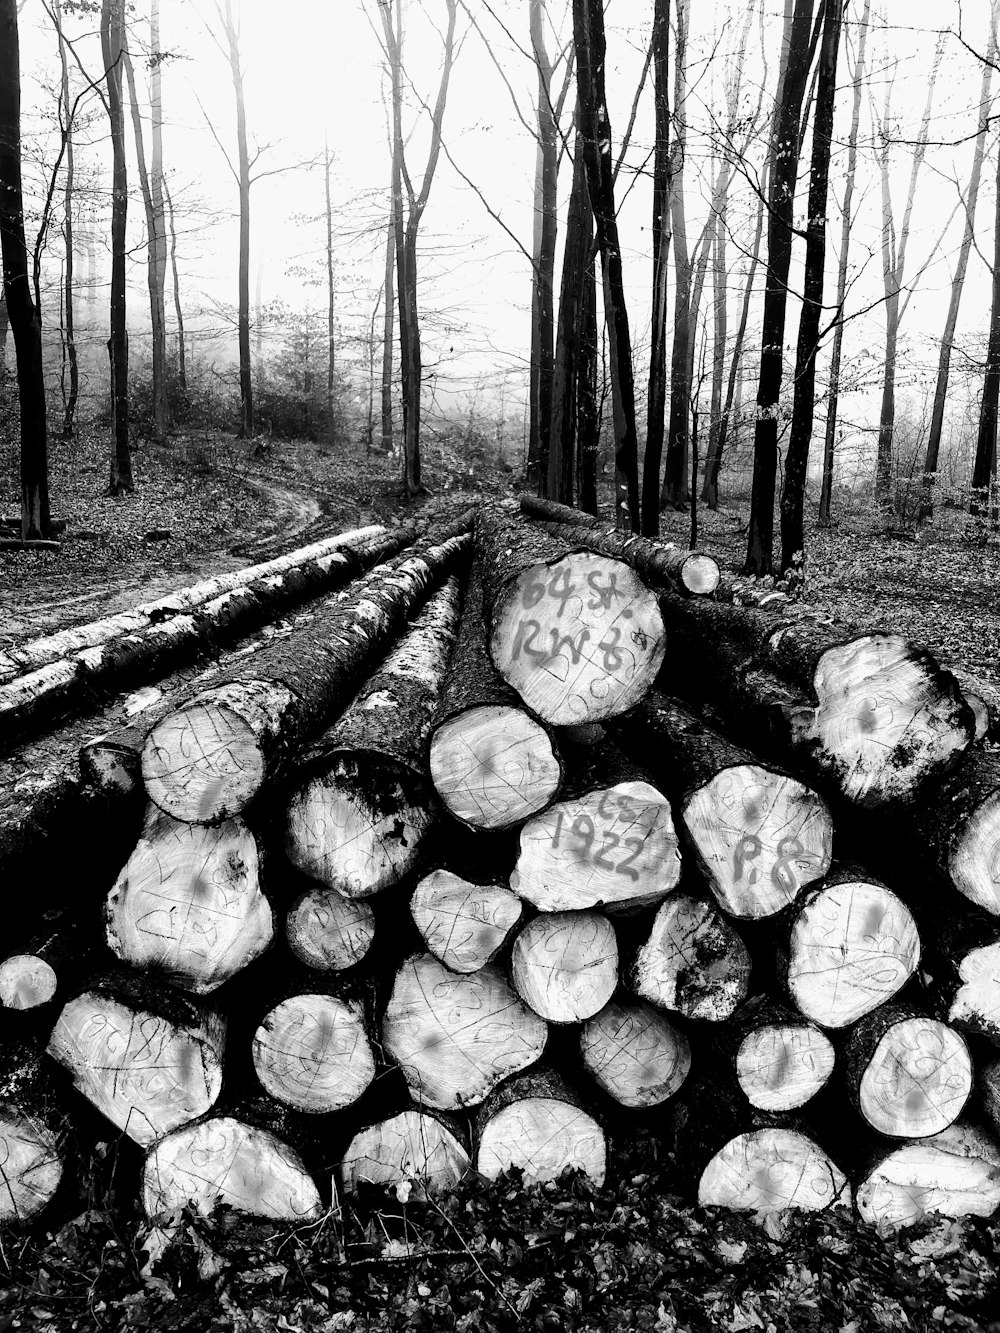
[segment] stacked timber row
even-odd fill
[[[660,1133],[698,1201],[759,1212],[857,1205],[864,1218],[906,1224],[926,1212],[990,1214],[1000,1202],[1000,759],[974,743],[976,718],[955,679],[923,650],[893,635],[859,635],[793,611],[726,602],[714,562],[609,532],[564,510],[531,502],[532,517],[498,505],[423,538],[327,597],[288,635],[229,660],[204,689],[169,694],[143,725],[87,741],[81,756],[82,779],[104,799],[142,795],[132,848],[116,877],[12,939],[0,959],[0,1219],[26,1221],[55,1200],[80,1140],[113,1126],[148,1214],[222,1202],[273,1219],[313,1219],[344,1193],[409,1184],[416,1197],[515,1167],[537,1181],[574,1167],[604,1181],[610,1135]]]

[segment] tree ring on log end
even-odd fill
[[[793,1208],[806,1211],[818,1211],[831,1206],[847,1192],[847,1179],[835,1164],[807,1135],[795,1130],[770,1127],[736,1135],[715,1154],[702,1173],[698,1187],[698,1203],[702,1206],[720,1206],[743,1211],[770,1212]]]
[[[968,1031],[977,1033],[1000,1045],[1000,939],[992,943],[969,950],[958,962],[958,984],[953,993],[947,1014],[947,1021]]]
[[[689,1018],[723,1022],[748,995],[751,966],[750,956],[742,939],[711,903],[681,891],[669,898],[658,910],[648,938],[637,953],[632,973],[632,991],[659,1007],[678,1012]]]
[[[279,1102],[301,1111],[320,1114],[345,1108],[358,1100],[374,1078],[375,1064],[360,1008],[353,1004],[325,994],[301,994],[284,999],[265,1016],[255,1034],[252,1048],[254,1066],[263,1088]]]
[[[35,1008],[48,1002],[55,996],[58,985],[57,974],[50,964],[33,954],[14,954],[5,959],[0,965],[0,1005],[8,1009],[23,1010]]]
[[[0,1102],[0,1223],[21,1223],[38,1213],[47,1205],[57,1190],[63,1175],[63,1166],[56,1134],[44,1121],[9,1103]]]
[[[467,710],[445,721],[433,734],[430,749],[430,771],[435,788],[450,815],[475,829],[500,829],[522,821],[546,806],[555,794],[560,780],[560,768],[546,730],[522,709],[501,704],[485,704]]]
[[[600,1088],[620,1104],[632,1108],[642,1108],[662,1104],[678,1092],[690,1071],[691,1051],[687,1036],[649,1004],[612,1001],[603,1010],[584,1024],[580,1034],[580,1048],[584,1066]]]
[[[346,898],[335,890],[318,886],[298,897],[289,910],[285,925],[286,935],[291,951],[305,965],[320,971],[340,971],[354,966],[366,955],[374,939],[375,927],[373,911],[365,902]]]
[[[817,1028],[810,1025],[793,1026],[789,1024],[775,1023],[755,1028],[744,1037],[737,1051],[736,1068],[739,1084],[752,1105],[762,1110],[773,1111],[794,1109],[805,1104],[828,1082],[834,1068],[835,1052],[829,1038]]]
[[[898,1227],[910,1226],[930,1214],[955,1218],[969,1216],[990,1217],[1000,1206],[1000,1151],[995,1140],[976,1126],[955,1123],[938,1134],[893,1148],[858,1184],[854,1193],[859,1214],[866,1223]]]
[[[327,771],[306,783],[291,800],[287,819],[286,852],[293,865],[309,876],[350,898],[368,897],[398,882],[414,863],[421,838],[433,820],[428,783],[411,768],[376,753],[352,751],[334,755]]]
[[[941,1132],[958,1118],[971,1092],[973,1079],[969,1050],[961,1035],[937,1020],[921,1016],[908,1016],[891,1025],[879,1040],[861,1076],[857,1096],[863,1115],[876,1131],[891,1137],[922,1138]]]
[[[626,564],[588,552],[574,552],[550,563],[531,566],[515,578],[493,611],[489,651],[499,672],[541,719],[558,726],[591,722],[623,712],[640,700],[655,678],[665,654],[664,628],[657,599]]]
[[[345,1193],[356,1193],[361,1182],[390,1188],[404,1182],[411,1182],[414,1186],[412,1197],[422,1201],[429,1195],[452,1190],[469,1171],[470,1160],[465,1148],[452,1132],[434,1116],[410,1109],[359,1132],[351,1141],[341,1163],[341,1178]]]
[[[499,1110],[486,1121],[480,1133],[476,1163],[477,1170],[489,1180],[514,1167],[520,1168],[526,1180],[534,1183],[557,1179],[566,1169],[577,1169],[585,1173],[599,1186],[603,1184],[606,1171],[606,1144],[604,1131],[592,1117],[571,1102],[551,1097],[528,1096],[517,1100]]]
[[[522,903],[510,890],[497,885],[477,885],[443,869],[437,869],[420,881],[411,898],[410,911],[429,951],[453,972],[470,973],[479,970],[497,954],[522,917]]]
[[[991,795],[976,808],[961,829],[949,855],[949,872],[955,887],[970,900],[995,915],[1000,915],[1000,789]]]
[[[231,706],[215,702],[195,700],[169,714],[153,727],[142,750],[142,774],[148,796],[161,810],[175,818],[189,822],[210,823],[241,812],[261,787],[265,773],[265,761],[258,735],[249,721]]]
[[[596,912],[574,911],[541,914],[528,924],[514,940],[511,962],[512,981],[519,995],[541,1017],[556,1023],[575,1023],[592,1017],[608,1003],[618,983],[618,946],[614,928],[607,918]]]

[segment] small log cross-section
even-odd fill
[[[647,939],[636,954],[629,983],[634,993],[659,1007],[679,1013],[688,1018],[719,1022],[728,1018],[748,994],[751,959],[743,940],[710,902],[679,891],[660,906]]]
[[[297,959],[309,967],[321,971],[341,971],[354,966],[363,959],[371,947],[375,933],[374,913],[366,902],[345,898],[334,890],[318,885],[299,896],[289,910],[285,925],[286,936],[290,949]]]
[[[580,1048],[583,1065],[600,1088],[621,1105],[631,1108],[645,1108],[661,1104],[675,1095],[683,1085],[691,1067],[691,1050],[687,1037],[662,1014],[648,1004],[613,1000],[581,1027]]]
[[[979,751],[967,756],[956,771],[945,779],[919,813],[919,834],[929,840],[941,868],[957,890],[973,903],[994,915],[1000,915],[1000,754],[994,751]]]
[[[538,1061],[547,1039],[547,1023],[518,999],[497,966],[490,964],[474,973],[457,976],[430,954],[418,954],[406,960],[399,969],[382,1023],[382,1041],[387,1056],[400,1066],[415,1099],[428,1107],[447,1111],[480,1104],[500,1081]]]
[[[143,1204],[149,1219],[176,1213],[189,1204],[206,1215],[220,1204],[251,1215],[283,1222],[303,1222],[317,1219],[323,1211],[317,1187],[296,1151],[268,1130],[245,1124],[232,1116],[215,1116],[177,1130],[161,1139],[148,1153],[143,1174]]]
[[[847,1178],[825,1152],[802,1131],[781,1127],[764,1127],[734,1136],[713,1157],[703,1171],[698,1186],[698,1203],[702,1206],[768,1213],[788,1209],[819,1211],[832,1206],[847,1192]]]
[[[834,1069],[835,1053],[831,1041],[817,1026],[778,1006],[754,1005],[753,1011],[744,1018],[738,1013],[734,1020],[738,1042],[734,1055],[735,1074],[740,1087],[752,1106],[767,1111],[783,1111],[795,1109],[805,1104],[826,1085]]]
[[[531,526],[494,511],[479,510],[475,529],[480,553],[491,659],[502,676],[542,720],[557,725],[577,724],[612,716],[636,704],[654,680],[665,655],[663,624],[657,600],[629,566],[589,551],[574,551]]]
[[[527,1181],[534,1183],[556,1179],[567,1169],[581,1170],[599,1186],[605,1182],[607,1147],[603,1128],[579,1103],[558,1077],[548,1070],[527,1073],[505,1084],[479,1111],[476,1118],[476,1170],[490,1180],[513,1168],[519,1168]]]
[[[313,993],[292,995],[268,1011],[253,1037],[253,1064],[263,1088],[276,1100],[299,1111],[318,1114],[344,1109],[358,1100],[375,1077],[375,1062],[360,1006],[334,996]]]
[[[63,1163],[57,1135],[45,1118],[20,1107],[0,1096],[0,1225],[7,1223],[23,1223],[42,1210],[54,1196],[63,1176]]]
[[[680,857],[670,804],[660,791],[643,781],[625,781],[561,801],[525,824],[520,835],[520,854],[509,884],[519,896],[544,911],[578,910],[592,907],[629,908],[659,901],[675,888],[680,874]]]
[[[40,928],[17,940],[16,950],[0,962],[0,1008],[20,1010],[35,1009],[52,1001],[58,993],[87,975],[87,969],[93,965],[94,947],[100,939],[89,912],[64,909],[53,909],[45,913]]]
[[[518,694],[498,675],[487,650],[481,581],[474,566],[466,585],[461,621],[450,666],[435,715],[430,742],[430,772],[437,792],[449,814],[470,828],[494,830],[517,824],[546,806],[555,794],[562,774],[551,737],[545,727],[525,710]]]
[[[429,592],[443,581],[467,546],[466,536],[448,536],[445,540],[377,567],[342,594],[327,598],[310,621],[284,640],[254,653],[248,663],[236,664],[214,688],[195,695],[152,726],[143,748],[142,773],[148,795],[164,812],[187,822],[213,823],[240,813],[266,782],[278,779],[307,736],[322,728],[341,710]]]
[[[231,819],[215,826],[181,823],[151,806],[143,833],[109,894],[105,910],[109,948],[124,962],[162,974],[174,984],[197,994],[211,993],[269,947],[273,933],[272,908],[260,890],[258,854],[255,838],[240,819]]]
[[[715,898],[727,914],[742,918],[760,918],[773,915],[789,905],[804,886],[825,874],[830,867],[833,827],[827,807],[816,793],[785,773],[762,765],[750,752],[740,749],[672,700],[654,691],[623,719],[617,719],[611,728],[649,765],[656,780],[671,799]]]
[[[459,586],[452,577],[428,604],[338,722],[305,751],[300,764],[307,776],[291,799],[287,819],[285,847],[289,859],[300,870],[346,896],[362,899],[396,883],[413,867],[422,838],[434,819],[435,805],[426,762],[426,741],[430,722],[452,648],[457,621]]]
[[[410,904],[411,915],[429,951],[453,972],[473,973],[492,960],[521,920],[522,904],[515,894],[500,886],[474,884],[446,870],[437,869],[420,881],[413,894]]]
[[[76,1087],[117,1127],[143,1146],[211,1109],[221,1090],[225,1019],[177,992],[166,992],[137,976],[102,981],[65,1004],[50,1038],[48,1052],[71,1072]]]
[[[447,1192],[455,1187],[470,1169],[470,1158],[460,1139],[443,1121],[432,1115],[413,1109],[408,1110],[363,1129],[352,1139],[341,1162],[341,1181],[345,1193],[354,1194],[363,1183],[390,1188],[407,1182],[413,1185],[412,1197],[422,1202],[430,1195]]]
[[[794,909],[787,956],[782,961],[788,992],[800,1012],[824,1028],[844,1028],[894,996],[914,972],[920,958],[920,939],[912,914],[902,901],[883,884],[850,867],[836,867],[820,886],[811,889]]]
[[[521,931],[514,941],[511,962],[512,982],[520,997],[540,1016],[554,1023],[575,1023],[592,1017],[606,1005],[615,991],[618,980],[618,949],[615,931],[610,921],[600,913],[589,911],[541,913]]]
[[[930,1215],[958,1218],[969,1216],[990,1217],[1000,1206],[1000,1150],[995,1140],[975,1125],[952,1124],[938,1134],[891,1148],[869,1164],[856,1184],[855,1199],[859,1217],[871,1225],[899,1227],[909,1226]]]
[[[886,1005],[863,1017],[854,1028],[843,1053],[849,1094],[860,1114],[876,1132],[893,1138],[922,1138],[941,1132],[959,1117],[972,1091],[973,1075],[969,1051],[963,1036],[945,1024],[897,1005]]]

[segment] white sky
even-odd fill
[[[321,154],[325,137],[337,156],[333,188],[343,336],[366,327],[382,275],[379,238],[357,236],[379,220],[388,172],[379,46],[360,0],[241,0],[248,125],[254,142],[273,145],[259,165],[268,170]],[[442,155],[421,234],[421,302],[440,317],[427,334],[427,361],[439,376],[438,404],[465,406],[479,381],[484,399],[495,399],[503,372],[512,371],[506,412],[518,401],[526,357],[529,282],[527,262]],[[232,152],[235,144],[233,97],[227,64],[206,29],[217,24],[210,0],[165,0],[161,46],[175,56],[163,66],[165,162],[176,204],[199,210],[182,225],[180,244],[184,303],[192,311],[236,299],[236,190],[205,117]],[[530,245],[534,148],[480,39],[463,13],[458,24],[467,37],[455,69],[444,135],[453,156],[525,245]],[[930,380],[962,221],[954,177],[964,185],[972,144],[930,147],[920,181],[907,266],[911,275],[923,266],[950,216],[953,220],[906,313],[900,380],[922,389]],[[881,0],[868,52],[872,97],[881,109],[886,79],[893,78],[893,131],[903,139],[916,137],[937,31],[959,25],[970,44],[985,49],[987,0]],[[262,179],[253,191],[252,290],[259,270],[263,299],[323,306],[324,288],[306,289],[288,268],[322,261],[323,225],[302,220],[323,210],[322,170],[315,168]],[[695,0],[690,116],[696,131],[707,126],[709,105],[720,115],[728,60],[745,9]],[[608,3],[609,101],[617,152],[648,37],[652,1],[612,0]],[[650,185],[626,171],[619,177],[619,198],[631,186],[620,215],[634,343],[648,341]],[[861,206],[851,258],[861,271],[850,302],[854,310],[878,300],[881,291],[879,188],[870,146],[870,110],[862,111]],[[58,75],[55,41],[39,0],[28,0],[21,15],[25,111],[31,150],[51,160],[52,138],[39,136],[31,112],[48,112],[43,85]],[[932,140],[966,140],[974,133],[981,67],[956,41],[949,38],[937,92]],[[442,0],[407,0],[409,76],[426,99],[434,97],[440,46],[427,18],[444,19]],[[534,85],[531,66],[500,33],[483,0],[469,0],[529,117]],[[974,254],[966,287],[959,339],[984,341],[990,282],[983,260]],[[850,326],[847,351],[852,367],[879,353],[885,323],[879,306]],[[977,245],[991,257],[997,151],[995,131],[989,141],[977,225]],[[100,71],[95,16],[68,18],[67,29],[89,71]],[[527,0],[490,0],[517,40],[527,46]],[[651,143],[651,97],[646,87],[628,162],[639,166]],[[770,76],[776,67],[780,0],[764,0]],[[756,25],[744,67],[747,94],[754,102],[762,68]],[[130,318],[141,328],[144,293],[143,250],[136,248]],[[894,148],[893,194],[899,219],[905,194],[909,149]],[[110,149],[99,117],[81,160],[110,165]],[[838,240],[843,154],[833,170],[829,237]],[[147,76],[138,48],[146,40],[143,0],[138,0],[132,47],[140,86]],[[842,51],[837,133],[846,134],[851,95]],[[689,188],[692,241],[706,210],[695,181]],[[130,221],[138,247],[144,231],[137,191]],[[567,34],[566,0],[550,0],[553,15]],[[705,154],[696,133],[689,156],[692,177]],[[419,132],[411,143],[410,161],[422,166],[424,151]],[[747,213],[752,201],[737,181],[737,209]],[[56,252],[46,272],[58,277]],[[862,0],[849,0],[856,19]],[[376,0],[364,0],[374,20]],[[560,177],[568,190],[569,162]]]

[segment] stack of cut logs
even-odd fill
[[[661,1133],[698,1201],[761,1212],[855,1204],[863,1218],[904,1225],[927,1213],[990,1214],[1000,1200],[1000,755],[987,749],[991,698],[898,635],[853,633],[777,598],[734,589],[711,558],[607,530],[593,519],[541,501],[483,507],[401,549],[366,531],[335,555],[355,581],[314,599],[292,631],[225,656],[206,687],[164,697],[145,722],[87,740],[81,778],[97,803],[136,819],[134,847],[113,883],[73,894],[0,954],[0,1220],[26,1220],[49,1205],[89,1137],[115,1138],[150,1216],[220,1202],[273,1219],[309,1219],[367,1184],[421,1197],[475,1171],[549,1180],[570,1166],[604,1180],[608,1134]],[[0,702],[25,709],[43,686],[117,660],[168,631],[153,621],[74,639],[61,660],[50,646],[12,656]],[[30,902],[35,884],[6,881],[7,894]],[[173,607],[185,627],[200,613]]]

